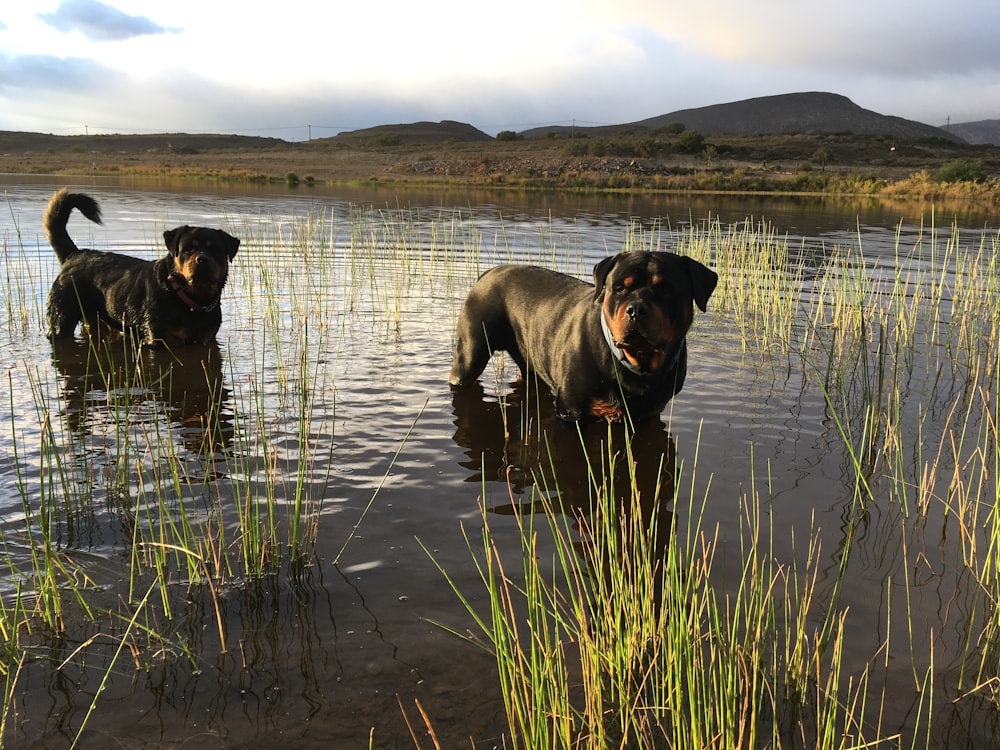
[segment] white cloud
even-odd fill
[[[77,31],[90,40],[100,42],[119,41],[140,36],[160,34],[171,31],[143,16],[129,15],[114,7],[96,0],[63,0],[53,12],[37,14],[39,18],[54,29],[65,33]]]
[[[0,46],[0,129],[16,129],[50,116],[52,131],[83,122],[116,130],[216,130],[243,132],[310,125],[355,128],[390,122],[457,119],[491,131],[573,120],[597,123],[629,122],[680,109],[793,91],[821,90],[844,94],[866,108],[936,124],[1000,116],[997,93],[1000,59],[992,51],[992,33],[1000,16],[994,0],[954,0],[946,16],[928,0],[846,0],[835,8],[775,0],[704,0],[700,3],[657,0],[516,0],[473,10],[461,0],[386,1],[379,6],[284,0],[278,13],[273,7],[175,0],[167,5],[143,0],[41,0],[5,7]]]

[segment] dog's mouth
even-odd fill
[[[176,263],[173,272],[176,276],[182,277],[187,286],[196,290],[204,290],[214,294],[220,289],[225,279],[225,267],[205,254],[190,259],[183,263]]]
[[[179,271],[174,271],[167,276],[168,285],[182,302],[191,309],[195,311],[208,311],[213,309],[218,305],[221,289],[212,275],[204,279],[204,274],[196,274],[191,278]]]
[[[216,286],[214,277],[209,274],[196,272],[192,274],[176,271],[171,276],[171,284],[176,288],[184,289],[187,293],[195,295],[214,295]]]
[[[629,319],[617,332],[613,331],[606,315],[602,311],[601,322],[606,342],[611,347],[618,362],[627,369],[639,375],[649,375],[669,369],[677,362],[685,347],[685,337],[682,332],[678,338],[664,337],[664,333],[674,333],[670,330],[664,331],[662,326],[652,326],[641,320]]]
[[[660,369],[664,363],[666,358],[665,347],[651,341],[638,331],[632,330],[623,340],[614,342],[627,362],[635,369],[642,372],[654,372]]]

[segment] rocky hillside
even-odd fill
[[[755,135],[805,133],[849,133],[857,135],[883,135],[910,140],[937,138],[959,141],[959,137],[940,128],[898,117],[884,115],[862,108],[843,95],[820,92],[805,92],[762,97],[692,109],[680,110],[629,124],[594,128],[576,128],[577,132],[596,131],[603,135],[628,130],[655,130],[674,124],[682,124],[687,129],[709,134]],[[555,132],[568,133],[569,127],[533,129],[524,133],[524,137],[534,137]]]
[[[1000,120],[993,119],[966,123],[953,124],[948,127],[949,132],[962,138],[970,144],[985,144],[1000,145]]]

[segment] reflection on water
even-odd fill
[[[594,423],[570,424],[558,418],[551,395],[518,379],[511,391],[498,399],[487,395],[480,382],[454,390],[455,442],[464,449],[468,459],[460,463],[471,472],[466,481],[480,483],[484,480],[501,483],[510,493],[507,499],[486,509],[493,513],[535,512],[550,507],[574,515],[587,515],[595,509],[597,492],[610,494],[620,507],[630,507],[629,498],[638,497],[644,511],[651,514],[673,497],[676,447],[665,426],[660,419],[649,419],[635,425]],[[522,502],[517,499],[535,485],[545,494],[553,494],[547,503],[538,500]]]
[[[884,727],[912,726],[931,638],[936,647],[935,713],[945,746],[991,746],[996,717],[987,700],[953,702],[959,654],[980,601],[957,540],[963,537],[936,496],[923,517],[900,506],[872,504],[859,519],[852,515],[854,468],[824,394],[823,371],[747,336],[748,310],[708,311],[692,334],[689,381],[666,415],[637,427],[590,425],[581,432],[555,418],[548,394],[484,377],[481,385],[450,392],[447,380],[455,315],[476,273],[501,260],[526,259],[588,276],[594,260],[619,249],[636,223],[669,247],[685,240],[687,230],[717,221],[737,233],[762,221],[819,269],[835,245],[861,246],[872,276],[890,282],[900,247],[914,265],[940,262],[919,223],[931,221],[928,207],[740,198],[371,191],[77,180],[101,201],[106,224],[79,233],[79,244],[155,257],[163,228],[184,222],[233,228],[248,239],[234,265],[217,349],[157,353],[71,340],[53,348],[44,337],[40,310],[58,265],[41,232],[41,214],[58,181],[4,177],[10,210],[0,213],[0,236],[10,281],[0,295],[5,322],[0,347],[8,372],[0,447],[0,517],[4,524],[4,564],[0,579],[6,607],[16,599],[19,570],[32,570],[42,500],[55,501],[53,544],[89,575],[88,595],[103,614],[97,624],[72,619],[58,640],[35,628],[20,644],[30,646],[14,686],[5,739],[10,746],[68,747],[99,696],[79,747],[369,747],[407,747],[424,709],[443,747],[491,747],[504,741],[503,708],[492,655],[453,635],[474,627],[436,568],[438,564],[482,612],[482,588],[466,542],[482,527],[481,504],[492,511],[490,529],[499,548],[520,555],[517,520],[504,514],[537,510],[525,498],[541,488],[555,510],[585,516],[599,483],[624,497],[634,479],[650,518],[669,528],[673,508],[654,501],[671,498],[678,466],[700,465],[693,496],[706,496],[705,523],[736,551],[741,537],[740,502],[752,489],[766,493],[778,564],[795,566],[813,532],[823,551],[816,589],[848,610],[844,674],[856,674],[877,659],[888,696]],[[206,558],[237,547],[234,521],[253,498],[281,512],[305,493],[316,504],[316,557],[293,576],[286,570],[253,578],[233,569],[214,590],[195,572],[177,570],[147,627],[165,635],[157,644],[125,632],[143,591],[129,591],[134,553],[173,543],[154,536],[186,519]],[[862,395],[871,383],[868,350],[909,363],[898,391],[908,399],[879,414],[932,434],[979,396],[965,391],[974,374],[932,335],[901,344],[881,335],[841,349],[845,424],[860,432],[873,420]],[[950,462],[947,448],[898,460],[907,481],[931,464],[961,472],[966,454]],[[933,217],[941,225],[962,221],[964,246],[976,246],[991,217],[971,212]],[[720,555],[719,592],[726,596],[739,574],[739,553]],[[361,232],[350,220],[360,212],[369,218]],[[942,382],[935,401],[916,398]],[[842,565],[850,586],[834,591]]]
[[[223,474],[235,431],[231,395],[223,377],[223,355],[218,345],[171,350],[132,347],[127,337],[111,335],[101,338],[68,339],[52,342],[52,366],[59,379],[60,416],[71,446],[59,464],[65,476],[58,484],[64,493],[63,513],[52,518],[52,532],[60,545],[72,549],[138,541],[136,519],[143,515],[142,487],[154,482],[161,488],[153,492],[160,504],[171,495],[169,485],[196,487]],[[61,450],[59,442],[53,438],[52,450]],[[156,437],[166,430],[166,442]],[[163,473],[163,464],[172,467]]]
[[[111,336],[100,340],[61,339],[53,342],[52,361],[62,380],[61,391],[65,401],[63,415],[69,427],[80,438],[85,437],[94,425],[109,422],[108,411],[124,401],[128,410],[140,414],[149,406],[154,409],[162,408],[166,419],[176,427],[179,445],[190,453],[210,457],[231,447],[234,426],[230,395],[223,376],[223,355],[217,343],[202,347],[184,347],[173,350],[156,348],[132,348],[127,338]]]
[[[45,736],[45,747],[69,747],[77,736],[93,699],[100,695],[100,722],[89,721],[76,746],[95,750],[111,747],[167,747],[190,748],[271,747],[279,740],[293,747],[368,747],[367,739],[374,727],[376,739],[409,737],[399,706],[402,698],[415,717],[414,697],[433,715],[455,715],[454,726],[438,726],[439,739],[449,747],[467,746],[467,734],[478,726],[481,738],[496,730],[498,698],[487,678],[471,697],[468,686],[492,670],[492,659],[484,653],[465,651],[461,668],[444,673],[436,666],[422,671],[421,665],[442,660],[442,639],[415,638],[416,650],[392,641],[358,584],[341,570],[319,566],[286,585],[272,578],[250,583],[220,599],[227,649],[223,652],[211,598],[191,596],[177,634],[199,657],[194,665],[183,653],[138,665],[122,664],[109,681],[95,663],[111,660],[113,645],[94,650],[85,661],[74,654],[74,642],[45,654],[46,661],[26,667],[25,688],[18,704],[19,731],[7,738],[11,747],[34,747],[30,738]],[[406,746],[382,739],[374,747]],[[50,669],[51,663],[62,663],[61,670]]]
[[[676,445],[662,420],[653,417],[633,425],[625,422],[570,424],[559,418],[548,389],[539,390],[534,380],[517,380],[510,391],[497,398],[487,395],[479,382],[453,390],[456,443],[463,448],[468,459],[460,463],[470,471],[467,482],[496,482],[500,486],[486,512],[499,515],[518,516],[533,513],[561,513],[572,519],[580,534],[576,546],[589,544],[595,514],[609,508],[618,513],[623,527],[647,530],[652,562],[660,562],[670,538],[674,515],[668,507],[674,496],[676,477]],[[638,513],[640,518],[625,518],[629,513]],[[594,555],[582,554],[581,559],[592,560]]]

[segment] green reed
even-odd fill
[[[620,461],[629,466],[632,458],[628,448],[622,456],[609,451],[598,465],[588,466],[594,489],[592,512],[580,515],[558,506],[558,486],[536,485],[529,500],[516,506],[527,509],[515,515],[522,542],[520,560],[508,560],[493,540],[491,515],[484,512],[481,542],[466,538],[489,598],[489,615],[481,617],[472,601],[452,585],[494,651],[514,748],[626,747],[719,748],[797,745],[798,740],[823,749],[859,746],[880,736],[861,724],[868,674],[846,681],[841,671],[844,613],[824,606],[815,596],[820,554],[812,541],[801,564],[778,565],[771,550],[774,532],[755,486],[739,503],[744,523],[741,537],[742,575],[732,596],[723,595],[714,584],[716,557],[724,542],[703,521],[709,490],[698,496],[695,465],[679,472],[676,492],[665,487],[666,496],[643,497],[636,481],[626,507],[604,482]],[[806,624],[819,614],[820,626]],[[670,514],[680,521],[671,531]]]
[[[982,466],[975,477],[965,485],[971,490],[963,525],[963,538],[967,537],[973,543],[964,545],[984,595],[984,627],[977,641],[966,644],[969,654],[969,676],[965,676],[960,686],[970,695],[985,693],[993,706],[1000,705],[1000,483],[997,479],[1000,475],[1000,408],[996,394],[1000,393],[1000,373],[996,373],[993,393],[982,392],[986,415],[981,444]],[[974,543],[979,537],[978,528],[985,529],[981,548]],[[978,665],[975,662],[976,647],[979,651]]]
[[[63,551],[57,537],[61,505],[68,516],[86,514],[87,510],[82,504],[74,503],[67,489],[72,483],[72,467],[67,465],[65,447],[60,442],[49,414],[39,411],[41,445],[39,453],[41,462],[38,485],[39,501],[34,507],[28,487],[34,481],[22,471],[17,432],[14,422],[13,400],[11,402],[14,464],[17,468],[17,487],[21,501],[24,524],[22,543],[29,551],[31,566],[30,570],[13,570],[19,586],[30,581],[18,595],[34,601],[32,615],[55,633],[64,633],[64,611],[70,601],[78,604],[88,615],[92,614],[82,590],[90,584],[90,579],[76,564],[71,555]],[[37,399],[41,391],[37,376],[31,382]],[[7,622],[8,628],[16,631],[23,621],[15,620]]]
[[[94,338],[87,356],[80,403],[59,414],[63,384],[54,386],[43,373],[30,374],[41,445],[38,468],[27,474],[21,467],[33,464],[20,456],[19,448],[25,441],[14,412],[14,387],[10,387],[12,439],[24,522],[17,540],[27,552],[31,566],[15,565],[10,554],[5,555],[10,576],[18,582],[17,607],[3,609],[1,627],[10,650],[5,654],[3,671],[7,679],[2,719],[6,722],[15,683],[24,663],[35,660],[27,641],[64,634],[69,609],[75,624],[129,618],[121,643],[128,637],[130,654],[190,653],[182,643],[171,643],[179,583],[193,595],[201,591],[214,606],[222,649],[227,648],[218,597],[222,586],[240,578],[254,578],[308,563],[315,542],[326,477],[311,477],[314,436],[333,431],[312,415],[317,405],[314,393],[332,390],[331,373],[309,354],[316,346],[327,349],[328,317],[315,292],[311,308],[296,307],[289,321],[277,288],[284,288],[284,279],[249,297],[267,307],[269,328],[255,341],[254,362],[277,361],[280,409],[291,414],[292,436],[273,436],[271,391],[251,391],[249,399],[237,404],[249,415],[249,431],[237,430],[234,452],[219,451],[210,436],[224,431],[219,410],[208,413],[198,457],[181,448],[177,439],[187,426],[170,426],[154,409],[157,399],[169,398],[175,368],[199,366],[179,359],[148,368],[143,353],[117,341]],[[116,541],[126,549],[126,585],[116,609],[96,604],[90,590],[100,588],[74,559],[73,549],[101,512],[122,522]],[[279,458],[278,439],[299,446]],[[221,387],[204,372],[208,392]],[[271,379],[262,364],[257,383]],[[298,249],[327,259],[307,244]]]
[[[28,261],[23,242],[19,220],[9,195],[5,194],[15,233],[14,237],[6,236],[0,237],[0,256],[3,260],[4,276],[3,282],[0,286],[0,297],[3,301],[3,308],[6,314],[6,330],[26,333],[29,329],[33,305],[37,314],[39,301],[28,292],[39,270]]]
[[[973,605],[959,660],[963,666],[951,690],[967,701],[983,694],[1000,704],[1000,495],[996,480],[1000,467],[997,402],[1000,299],[997,269],[1000,241],[990,235],[970,247],[959,234],[926,227],[915,248],[903,248],[897,231],[895,262],[887,269],[871,262],[860,245],[793,249],[763,222],[727,227],[715,221],[686,230],[677,247],[667,247],[658,228],[631,227],[624,242],[629,249],[678,249],[715,267],[720,277],[707,324],[738,329],[746,351],[784,357],[823,393],[829,424],[845,453],[848,488],[843,547],[838,551],[831,595],[825,603],[817,599],[820,553],[817,532],[809,529],[800,562],[778,563],[771,549],[775,536],[766,492],[755,487],[742,499],[741,578],[720,595],[711,577],[722,540],[700,520],[708,498],[678,492],[671,507],[679,519],[659,568],[650,567],[651,529],[634,523],[642,514],[607,505],[608,492],[595,491],[596,512],[584,519],[564,517],[552,497],[559,488],[535,485],[530,504],[546,506],[545,522],[530,514],[517,517],[523,543],[520,560],[507,559],[493,540],[491,515],[483,516],[482,542],[468,542],[490,601],[489,616],[482,618],[464,592],[457,592],[495,653],[514,747],[640,746],[645,747],[865,747],[883,743],[928,746],[933,739],[933,695],[944,678],[936,672],[936,647],[919,636],[913,598],[919,587],[909,571],[927,558],[928,524],[940,523],[938,535],[958,541],[946,551],[947,580],[968,588],[961,571],[971,571]],[[860,673],[844,673],[846,611],[839,608],[859,534],[874,507],[899,519],[904,564],[886,584],[885,644]],[[887,668],[900,642],[910,655],[916,700],[905,738],[883,724],[886,689],[877,674],[880,657]],[[598,489],[606,466],[590,467]]]
[[[897,244],[896,260],[889,272],[867,262],[861,247],[834,248],[819,269],[808,268],[815,277],[811,292],[795,302],[808,324],[786,340],[786,349],[820,379],[830,418],[847,452],[854,483],[854,501],[848,523],[860,524],[873,504],[899,511],[904,543],[914,546],[919,560],[928,523],[937,520],[943,533],[956,527],[955,566],[968,568],[983,590],[970,592],[982,614],[973,613],[966,634],[964,660],[978,669],[980,684],[1000,677],[989,644],[995,640],[991,623],[997,621],[998,601],[994,582],[998,549],[997,529],[990,521],[997,513],[995,406],[1000,306],[996,275],[998,237],[985,236],[979,244],[966,245],[957,231],[942,234],[933,227],[925,228],[915,248],[920,257]],[[761,347],[771,343],[773,331],[761,332]],[[907,609],[915,583],[906,579]],[[792,266],[788,276],[800,279],[803,271]],[[933,647],[920,659],[933,661]],[[958,688],[967,689],[969,678],[961,678]],[[933,680],[933,672],[927,671],[923,680]]]
[[[66,610],[122,623],[135,659],[166,651],[197,660],[173,634],[177,587],[214,602],[221,646],[226,648],[219,599],[223,587],[307,565],[314,549],[328,477],[315,469],[318,457],[333,449],[336,372],[352,315],[370,322],[376,338],[399,333],[406,297],[431,292],[457,298],[491,255],[510,254],[513,240],[501,232],[500,248],[483,250],[480,229],[450,216],[430,221],[407,208],[251,224],[235,230],[245,241],[230,283],[245,292],[248,321],[228,350],[226,380],[238,421],[228,450],[209,449],[195,462],[161,418],[142,419],[148,395],[170,390],[170,370],[149,372],[131,358],[111,368],[95,353],[94,376],[104,379],[105,404],[93,412],[95,436],[85,452],[53,409],[53,388],[40,373],[34,391],[42,447],[38,467],[18,477],[30,565],[11,573],[21,579],[17,604],[0,610],[6,721],[18,675],[33,656],[24,634],[64,629]],[[725,541],[702,520],[710,489],[696,493],[697,451],[665,497],[678,521],[661,556],[653,555],[667,532],[647,525],[634,507],[622,524],[603,483],[611,466],[630,457],[607,455],[591,472],[597,512],[588,517],[564,516],[551,504],[559,486],[537,486],[533,498],[552,512],[518,517],[523,543],[519,560],[506,559],[492,538],[488,514],[480,542],[469,541],[490,598],[490,612],[479,623],[494,651],[516,746],[790,746],[798,735],[821,747],[849,747],[886,738],[882,725],[864,723],[884,702],[870,670],[843,674],[845,614],[836,601],[818,602],[816,584],[820,555],[816,534],[810,528],[797,561],[776,561],[767,487],[711,502],[731,502],[741,514],[740,575],[723,596],[713,575]],[[714,266],[721,276],[709,316],[698,325],[733,327],[749,353],[785,356],[822,389],[830,422],[848,457],[853,497],[846,523],[856,530],[874,505],[899,512],[909,560],[920,557],[920,533],[933,521],[958,530],[960,557],[978,587],[976,628],[967,637],[962,691],[1000,695],[997,656],[1000,640],[1000,498],[997,494],[997,361],[1000,327],[997,237],[969,249],[957,233],[927,232],[930,262],[918,262],[901,246],[891,273],[872,268],[859,247],[794,248],[763,221],[724,227],[717,220],[685,231],[677,248],[667,248],[659,230],[633,226],[623,240],[628,248],[677,249]],[[72,535],[102,501],[127,531],[116,541],[128,551],[128,592],[114,611],[92,604],[93,581],[74,560]],[[917,708],[918,722],[930,733],[932,669],[919,666],[914,634],[910,638],[915,683],[927,688]],[[42,305],[27,299],[16,304],[37,327]],[[912,579],[891,603],[910,615]],[[852,546],[840,555],[837,586],[842,586]],[[546,239],[554,260],[561,255],[559,237]],[[219,413],[208,415],[211,430],[224,430]],[[14,445],[24,444],[11,416]]]

